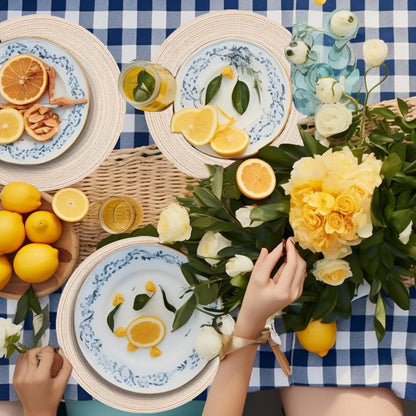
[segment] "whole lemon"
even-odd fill
[[[0,255],[10,253],[18,249],[23,243],[25,239],[25,230],[23,221],[22,216],[18,213],[5,210],[0,210]]]
[[[301,344],[307,351],[317,354],[323,358],[334,345],[336,340],[337,329],[336,322],[326,323],[322,323],[321,320],[311,320],[304,330],[296,332],[296,336]]]
[[[59,251],[48,244],[40,243],[29,243],[18,250],[13,261],[13,267],[17,276],[23,280],[30,283],[39,283],[47,280],[55,273],[59,266],[59,261],[58,257]]]
[[[50,211],[40,211],[36,211],[30,214],[26,220],[25,225],[26,234],[29,240],[33,242],[40,243],[48,243],[48,244],[56,242],[62,234],[62,225],[60,219]]]
[[[7,285],[10,280],[12,276],[12,267],[8,259],[5,255],[1,255],[0,258],[0,290],[1,290]]]
[[[27,213],[36,210],[41,204],[41,195],[39,190],[34,186],[28,183],[22,182],[11,182],[6,185],[1,193],[1,202],[4,209],[21,213]]]

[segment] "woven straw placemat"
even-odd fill
[[[0,23],[0,38],[2,42],[13,39],[25,37],[46,39],[60,46],[72,55],[84,72],[86,76],[90,91],[90,107],[87,122],[80,136],[70,148],[54,160],[38,165],[16,165],[0,161],[0,183],[4,184],[17,180],[31,183],[44,191],[66,187],[79,181],[97,168],[113,149],[119,137],[123,124],[126,104],[118,91],[117,83],[119,71],[118,67],[113,57],[104,44],[95,36],[86,29],[67,20],[61,18],[43,15],[30,15],[10,19]]]
[[[254,42],[268,50],[282,65],[289,75],[290,67],[284,53],[284,49],[291,39],[291,34],[282,26],[272,20],[257,13],[235,10],[227,10],[202,15],[185,24],[173,32],[162,44],[152,60],[169,69],[175,76],[182,65],[197,50],[206,44],[224,38],[240,38]],[[181,134],[174,134],[170,132],[170,122],[173,112],[172,106],[165,111],[145,114],[149,130],[155,142],[170,161],[183,172],[198,178],[207,177],[209,173],[206,164],[227,166],[235,160],[211,156],[201,152],[187,142]],[[285,127],[280,136],[271,144],[276,145],[284,143],[301,143],[297,125],[300,116],[293,104]]]

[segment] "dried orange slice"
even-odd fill
[[[241,163],[238,168],[236,174],[236,178],[237,186],[244,195],[252,199],[263,199],[269,196],[275,188],[276,184],[276,178],[272,167],[266,162],[257,158],[250,158]]]
[[[185,138],[193,145],[200,146],[208,144],[215,135],[218,123],[218,113],[215,107],[211,105],[207,105],[200,108],[185,108],[175,113],[172,117],[170,127],[172,132],[177,133],[182,133]]]
[[[8,59],[0,68],[0,93],[4,99],[11,103],[21,105],[31,103],[39,99],[45,91],[48,83],[48,77],[45,64],[38,58],[32,55],[26,54],[18,54]]]
[[[211,148],[219,155],[229,157],[238,155],[242,153],[247,149],[249,142],[249,137],[247,133],[243,130],[235,127],[227,127],[218,132],[211,141],[210,144]]]
[[[13,108],[5,108],[0,111],[0,144],[7,144],[12,143],[19,139],[22,135],[24,131],[24,122],[22,114],[17,110]]]
[[[52,202],[52,208],[55,214],[62,220],[69,222],[76,222],[82,220],[87,214],[89,210],[89,202],[87,197],[84,192],[76,188],[63,188],[56,193],[53,197]]]
[[[130,343],[139,348],[147,348],[155,346],[159,344],[164,338],[166,333],[166,329],[163,321],[158,318],[154,316],[143,316],[133,320],[126,329],[126,335],[129,342]]]
[[[54,113],[51,109],[40,104],[34,104],[24,112],[24,128],[29,136],[38,141],[43,142],[52,139],[59,130],[59,125],[60,121],[58,115]]]

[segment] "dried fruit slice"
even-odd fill
[[[14,142],[19,139],[22,135],[24,131],[24,120],[22,114],[17,110],[13,108],[5,108],[0,111],[0,144],[9,144]]]
[[[182,133],[185,138],[192,144],[196,146],[200,146],[208,144],[215,135],[218,123],[218,113],[215,107],[211,105],[207,105],[200,108],[185,108],[177,112],[172,116],[170,128],[173,133]]]
[[[248,197],[254,199],[264,199],[272,193],[276,185],[276,178],[272,167],[266,162],[257,158],[250,158],[241,163],[238,168],[236,174],[236,179],[238,187],[243,194]]]
[[[235,127],[227,127],[216,134],[210,143],[211,148],[218,154],[222,156],[230,157],[238,155],[242,153],[247,149],[249,142],[249,137],[247,133],[243,130]]]
[[[166,333],[166,329],[164,323],[158,318],[154,316],[143,316],[133,320],[126,329],[126,335],[129,342],[135,346],[141,348],[147,348],[155,346],[159,344],[164,338]]]
[[[51,109],[40,104],[36,103],[24,112],[24,128],[29,136],[38,141],[43,142],[52,139],[55,134],[59,131],[59,123],[60,121],[58,115],[54,113]]]
[[[45,64],[38,58],[29,54],[18,54],[8,59],[0,68],[0,94],[8,101],[14,104],[24,104],[31,103],[39,99],[45,91],[48,83],[48,78]]]

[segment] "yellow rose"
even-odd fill
[[[305,205],[302,210],[304,223],[307,228],[312,231],[317,230],[317,229],[322,227],[324,221],[322,216],[316,213],[315,212],[310,206],[306,205]]]
[[[358,165],[358,161],[351,151],[348,147],[344,147],[341,151],[332,151],[332,149],[325,152],[322,156],[325,167],[327,171],[327,175],[333,175],[338,178],[342,178],[352,172],[356,170]]]
[[[305,201],[309,206],[315,209],[318,214],[322,215],[326,215],[330,213],[333,209],[335,205],[335,197],[330,194],[323,192],[315,192],[309,196]]]
[[[344,219],[344,229],[342,233],[340,234],[340,238],[347,241],[349,245],[353,241],[357,240],[358,237],[356,232],[356,228],[351,216],[345,216]]]
[[[306,199],[314,192],[314,188],[308,184],[306,184],[302,186],[297,186],[292,189],[290,193],[291,199],[291,204],[296,205],[301,205],[303,204],[305,199]]]
[[[330,285],[334,286],[341,285],[345,279],[352,276],[352,272],[350,268],[349,263],[343,260],[337,259],[322,259],[314,263],[312,270],[312,272],[318,281],[321,281]]]
[[[343,233],[344,231],[344,219],[342,214],[338,212],[334,211],[333,211],[326,216],[325,229],[326,234],[331,234],[335,232],[339,234]]]
[[[331,241],[331,236],[326,233],[323,225],[322,227],[316,230],[315,232],[311,233],[312,241],[315,248],[315,252],[319,251],[320,252],[325,252],[329,248]]]
[[[358,210],[358,206],[357,201],[352,195],[343,194],[336,196],[335,203],[335,209],[345,215],[350,215],[357,211]]]
[[[294,232],[294,237],[295,241],[299,243],[299,244],[304,250],[308,249],[316,253],[317,249],[312,242],[310,231],[306,227],[304,223],[303,219],[299,218],[300,219],[291,219],[290,223]]]

